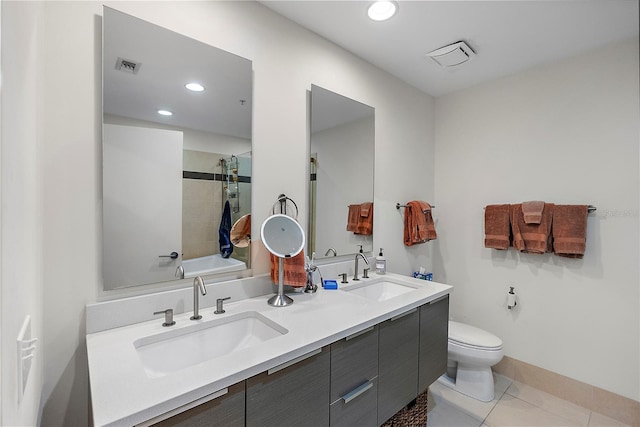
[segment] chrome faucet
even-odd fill
[[[337,250],[336,252],[335,248],[331,247],[326,251],[324,255],[327,256],[329,256],[332,252],[334,257],[337,256]]]
[[[179,279],[184,279],[185,277],[184,267],[181,265],[179,266],[178,266],[175,272],[174,276]]]
[[[198,320],[203,317],[199,314],[199,294],[200,292],[203,296],[207,294],[205,286],[204,281],[201,276],[195,276],[193,285],[194,305],[194,313],[190,320]]]
[[[359,257],[363,259],[366,265],[370,265],[366,257],[363,252],[357,252],[355,258],[355,268],[353,280],[356,281],[360,280],[358,277],[358,259]]]

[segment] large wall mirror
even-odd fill
[[[252,63],[248,60],[112,9],[105,7],[103,18],[103,268],[104,290],[169,281],[201,275],[226,274],[247,269],[250,261],[251,165]]]
[[[361,246],[365,252],[371,252],[373,243],[374,154],[375,149],[374,124],[375,117],[374,108],[312,84],[311,97],[310,166],[309,199],[308,254],[316,253],[316,258],[356,254]]]

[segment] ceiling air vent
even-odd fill
[[[468,61],[475,56],[474,52],[464,41],[460,41],[453,44],[440,48],[428,53],[427,55],[442,67],[452,67],[460,65]]]
[[[118,70],[129,73],[133,74],[137,74],[141,65],[142,64],[127,59],[119,58],[117,60],[116,66],[116,70]]]

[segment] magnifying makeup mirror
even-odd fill
[[[283,291],[284,279],[284,259],[293,257],[299,254],[303,249],[305,245],[305,235],[303,230],[299,223],[289,216],[282,214],[276,214],[267,218],[263,223],[261,229],[261,235],[262,241],[269,252],[278,257],[278,293],[268,300],[268,304],[272,306],[280,307],[289,305],[293,303],[293,299],[285,295]]]

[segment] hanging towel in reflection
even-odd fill
[[[553,214],[553,224],[552,231],[554,252],[560,256],[571,258],[582,258],[586,248],[586,231],[587,225],[588,205],[556,205]]]
[[[490,248],[502,250],[508,249],[511,244],[511,230],[510,215],[511,205],[507,204],[503,204],[499,205],[489,205],[485,207],[485,238],[484,243],[486,248]]]
[[[349,205],[348,208],[347,231],[355,232],[358,226],[360,215],[360,204],[356,204],[352,205]]]
[[[428,242],[427,241],[436,239],[437,235],[434,222],[432,217],[430,204],[422,201],[411,201],[406,204],[404,219],[404,244],[407,246]]]
[[[366,235],[372,235],[373,225],[373,202],[366,202],[366,203],[350,205],[348,206],[347,231],[351,231],[355,234]]]
[[[523,202],[522,205],[523,218],[525,223],[530,224],[540,224],[542,220],[542,214],[544,209],[545,203],[542,201],[531,201],[527,202]]]
[[[373,225],[373,203],[371,202],[361,203],[359,213],[358,224],[356,228],[355,234],[366,235],[372,235]]]
[[[303,249],[297,256],[284,259],[284,267],[283,284],[295,287],[302,287],[306,285],[305,257]],[[270,265],[271,263],[270,273],[271,279],[273,283],[278,284],[279,282],[279,260],[277,256],[270,254]]]
[[[511,205],[511,223],[513,238],[513,246],[520,252],[541,254],[552,251],[551,230],[554,208],[554,204],[545,202],[540,224],[527,224],[524,219],[522,208],[522,204],[517,204]]]
[[[232,227],[231,221],[231,217],[230,206],[229,201],[226,201],[221,221],[219,228],[219,235],[220,253],[223,258],[229,258],[233,251],[233,247],[231,243],[230,236],[231,227]]]

